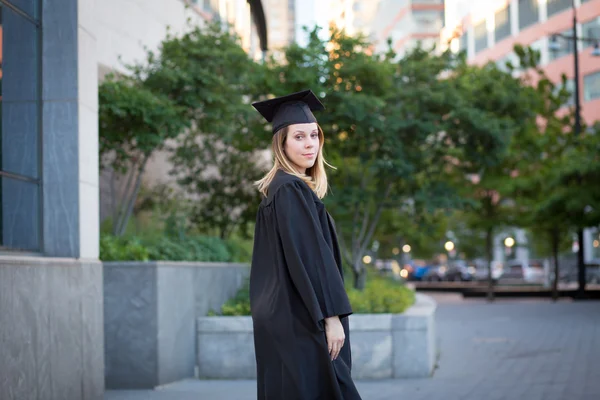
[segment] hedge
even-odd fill
[[[347,288],[348,296],[354,313],[360,314],[371,313],[375,314],[382,313],[402,313],[415,302],[415,295],[413,291],[401,283],[389,278],[373,275],[368,279],[365,289],[361,291],[351,288]],[[220,312],[211,311],[208,315],[239,316],[250,316],[249,287],[247,280],[234,297],[228,300],[221,308]]]
[[[215,237],[197,235],[178,238],[163,235],[143,237],[132,236],[126,237],[117,237],[110,235],[102,235],[100,241],[100,260],[105,261],[178,261],[227,262],[250,262],[251,252],[251,245],[246,241],[235,239],[226,241]]]

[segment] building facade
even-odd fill
[[[239,29],[249,51],[255,48],[258,54],[266,52],[266,28],[261,0],[211,1],[207,2],[175,0],[0,0],[0,339],[0,399],[62,399],[102,400],[104,391],[104,359],[103,282],[102,265],[99,260],[99,212],[100,184],[98,154],[98,82],[109,71],[124,71],[123,64],[143,60],[147,49],[156,49],[170,27],[172,33],[182,32],[190,21],[195,24],[215,17],[214,6],[227,12],[219,18],[238,21],[233,29]]]
[[[371,23],[371,31],[370,36],[375,45],[375,51],[387,51],[387,40],[391,39],[393,49],[401,56],[420,43],[425,49],[440,45],[440,32],[443,27],[445,6],[443,0],[380,0],[374,17]]]
[[[567,76],[567,90],[575,91],[574,73],[573,41],[557,38],[558,50],[553,49],[552,34],[562,34],[573,37],[573,0],[494,0],[483,2],[475,2],[468,0],[447,0],[445,26],[441,34],[442,45],[448,42],[453,51],[465,51],[469,62],[480,64],[495,60],[501,67],[508,61],[516,64],[518,59],[513,50],[515,44],[530,46],[540,52],[542,68],[551,80],[559,83],[563,74]],[[579,78],[581,113],[583,119],[590,124],[600,120],[600,57],[592,56],[594,41],[582,41],[578,43],[579,65]],[[577,22],[576,27],[578,36],[590,39],[600,39],[600,0],[574,0]],[[587,229],[584,233],[584,260],[589,262],[600,257],[600,241],[597,230]],[[495,259],[502,260],[502,246],[498,238],[495,248]],[[567,105],[572,106],[574,102],[574,93]],[[521,256],[526,259],[528,254],[524,252]],[[523,234],[522,230],[517,230],[517,234]]]
[[[466,51],[468,61],[475,63],[484,63],[490,60],[503,64],[507,61],[516,62],[517,58],[513,51],[514,44],[526,45],[540,51],[542,65],[549,78],[556,82],[560,81],[561,75],[565,74],[568,80],[567,88],[574,90],[573,41],[556,38],[559,50],[552,50],[552,34],[564,34],[572,37],[573,13],[571,0],[498,0],[482,2],[476,2],[461,0],[446,0],[447,9],[445,25],[442,35],[442,42],[451,41],[452,49]],[[593,42],[588,41],[578,43],[579,59],[582,117],[590,124],[600,119],[600,57],[592,56]],[[600,0],[575,0],[578,37],[600,38]]]
[[[283,56],[283,49],[295,40],[296,31],[295,26],[296,13],[295,8],[297,1],[293,0],[264,0],[266,22],[269,34],[269,53],[274,55],[276,59],[281,60]]]

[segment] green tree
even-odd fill
[[[193,122],[192,127],[178,137],[172,153],[173,175],[189,197],[194,199],[195,203],[190,216],[197,229],[207,232],[215,231],[222,238],[227,238],[239,228],[243,236],[249,236],[248,228],[254,220],[259,201],[259,195],[252,183],[260,178],[263,168],[260,151],[267,146],[269,135],[265,135],[263,124],[250,105],[250,100],[255,100],[255,93],[262,91],[265,84],[266,72],[265,67],[254,62],[241,48],[238,37],[214,25],[204,30],[198,28],[180,38],[174,38],[164,43],[161,55],[162,64],[170,66],[153,75],[150,84],[158,90],[167,92],[190,111],[188,116]]]
[[[564,187],[560,182],[564,173],[566,154],[574,144],[574,137],[570,132],[573,122],[573,109],[565,108],[571,94],[566,88],[566,76],[562,75],[562,82],[558,84],[553,83],[539,66],[539,54],[531,48],[516,46],[515,51],[519,58],[519,68],[523,73],[522,80],[533,87],[537,93],[537,101],[534,109],[538,117],[538,123],[533,126],[527,141],[521,140],[518,147],[513,149],[514,169],[516,177],[512,182],[513,187],[511,196],[515,199],[518,224],[528,228],[533,232],[541,235],[546,238],[553,260],[554,267],[553,296],[555,301],[558,297],[559,265],[559,254],[561,243],[572,230],[572,215],[566,207]]]
[[[192,163],[203,161],[194,159],[193,151],[196,144],[202,141],[202,134],[212,135],[208,141],[220,140],[227,142],[240,132],[240,126],[249,126],[248,94],[250,90],[255,64],[240,46],[239,38],[219,24],[210,24],[205,27],[191,26],[188,32],[179,36],[169,33],[156,52],[149,51],[144,61],[127,67],[128,75],[107,80],[100,86],[100,121],[101,153],[107,164],[120,172],[130,171],[126,181],[126,187],[124,205],[117,208],[120,213],[114,225],[114,232],[118,235],[123,233],[136,201],[147,160],[157,151],[165,149],[173,150],[171,143],[189,147],[183,154],[188,158],[175,156],[175,164],[186,161]],[[200,188],[202,185],[190,185],[187,189]],[[198,154],[203,154],[198,147]]]
[[[176,137],[186,126],[186,121],[183,117],[184,110],[164,94],[154,92],[145,87],[142,81],[134,77],[110,75],[99,87],[99,123],[100,137],[99,142],[102,165],[105,168],[110,166],[114,171],[125,176],[125,186],[119,204],[114,208],[113,223],[113,234],[119,236],[124,233],[140,189],[145,168],[150,157],[157,151],[163,149],[167,140]]]
[[[340,227],[340,240],[345,260],[353,269],[356,287],[363,288],[366,276],[362,259],[376,234],[383,213],[392,210],[400,211],[411,200],[423,212],[452,209],[463,201],[449,179],[456,169],[479,171],[483,168],[498,163],[508,144],[506,135],[518,130],[516,121],[523,122],[523,95],[519,81],[489,66],[483,68],[467,66],[465,60],[448,52],[438,55],[432,51],[417,48],[399,60],[392,50],[383,55],[373,55],[366,51],[368,44],[363,38],[348,37],[332,29],[330,40],[322,43],[313,31],[307,48],[291,46],[286,53],[286,62],[274,69],[272,85],[275,95],[312,86],[324,99],[328,110],[318,118],[326,134],[326,155],[332,163],[341,167],[330,174],[332,193],[326,200]],[[488,90],[502,91],[487,99]]]
[[[492,253],[494,236],[500,226],[513,223],[514,200],[507,196],[511,189],[511,180],[515,172],[515,164],[520,159],[515,156],[522,143],[529,141],[536,115],[534,106],[537,99],[535,91],[509,71],[505,72],[492,63],[480,66],[461,64],[454,72],[456,86],[461,95],[453,116],[455,123],[453,132],[470,132],[469,138],[474,141],[458,147],[461,151],[474,152],[473,156],[466,158],[461,155],[454,171],[455,185],[460,188],[463,198],[467,200],[464,215],[469,228],[484,233],[488,275],[488,300],[494,300],[494,286],[492,276]],[[486,154],[487,149],[492,151]]]

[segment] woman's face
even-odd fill
[[[295,124],[289,126],[286,141],[284,145],[285,153],[289,159],[300,173],[305,174],[307,169],[313,166],[316,160],[319,150],[320,143],[317,123],[307,123],[305,124]]]

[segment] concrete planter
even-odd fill
[[[357,379],[372,379],[428,377],[433,371],[436,356],[435,319],[436,303],[429,297],[418,293],[415,304],[402,314],[355,314],[350,317],[350,339],[352,348],[353,368],[353,377]],[[251,317],[198,317],[197,330],[198,349],[197,360],[200,379],[252,379],[256,377],[252,322]]]
[[[249,273],[249,266],[245,264],[187,262],[106,262],[104,266],[104,327],[106,367],[105,372],[105,383],[107,389],[136,389],[151,388],[183,379],[194,377],[196,346],[196,318],[203,316],[211,309],[219,309],[222,304],[235,294]]]

